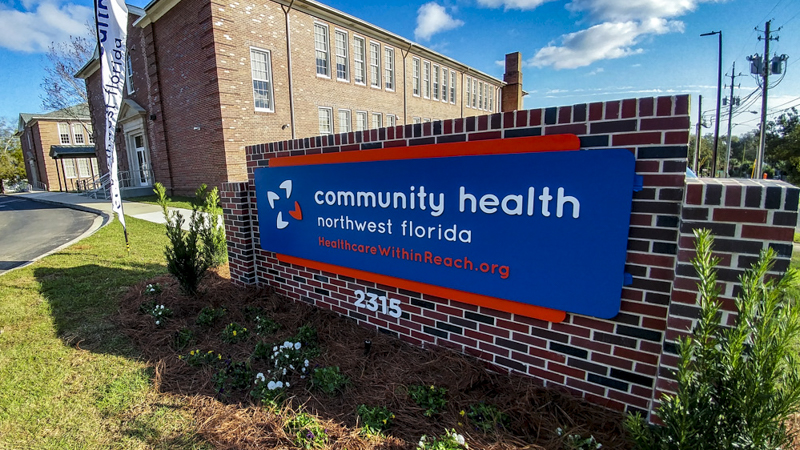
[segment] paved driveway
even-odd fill
[[[18,197],[0,196],[0,274],[30,262],[70,242],[88,230],[99,216],[95,214],[23,199]]]

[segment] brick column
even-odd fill
[[[780,181],[739,179],[702,179],[686,179],[687,184],[681,215],[679,245],[665,340],[655,392],[653,412],[663,393],[674,393],[676,385],[674,375],[678,360],[675,339],[689,333],[696,324],[699,313],[698,279],[690,261],[695,255],[692,229],[709,228],[714,236],[714,254],[721,259],[718,268],[718,285],[721,289],[720,300],[723,304],[721,322],[731,326],[736,318],[734,299],[742,292],[738,277],[754,263],[763,249],[773,248],[778,255],[772,274],[779,276],[786,272],[791,260],[793,234],[797,223],[800,192],[796,187]]]
[[[226,235],[231,280],[237,285],[250,285],[256,283],[256,274],[254,258],[254,246],[251,220],[250,195],[250,190],[247,182],[230,182],[222,184],[221,193],[220,193],[223,211]]]

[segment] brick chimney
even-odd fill
[[[505,72],[503,80],[508,84],[502,88],[502,110],[503,112],[523,109],[523,105],[522,74],[520,70],[521,62],[521,52],[513,52],[505,55]]]

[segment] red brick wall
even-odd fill
[[[564,387],[573,393],[616,409],[648,411],[651,406],[666,326],[677,251],[681,204],[683,199],[689,123],[689,96],[634,99],[512,112],[346,134],[272,143],[248,147],[248,184],[225,185],[224,195],[232,278],[239,283],[269,285],[286,296],[340,312],[364,326],[395,335],[413,344],[446,346],[476,356],[498,370],[518,372],[538,378],[544,384]],[[644,189],[634,195],[626,270],[633,275],[633,284],[622,289],[621,313],[611,321],[570,314],[563,323],[550,323],[480,307],[279,262],[272,253],[260,249],[253,184],[253,171],[273,157],[335,151],[355,151],[363,149],[573,132],[580,136],[582,148],[628,147],[636,154],[636,172],[644,177]],[[405,315],[397,320],[380,314],[366,314],[353,308],[353,290],[375,290],[400,300]]]

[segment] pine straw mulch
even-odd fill
[[[626,441],[621,415],[556,390],[542,387],[531,378],[493,373],[486,370],[481,362],[443,348],[420,349],[389,336],[366,329],[332,312],[287,299],[265,290],[235,287],[228,278],[227,269],[223,268],[206,276],[200,297],[191,299],[180,293],[176,282],[169,275],[142,282],[132,287],[121,301],[120,312],[114,321],[132,340],[155,368],[155,383],[160,392],[182,396],[195,415],[198,434],[219,449],[297,449],[282,428],[287,419],[300,410],[312,413],[322,422],[329,436],[328,449],[414,449],[421,435],[438,436],[451,427],[463,434],[473,449],[564,449],[564,439],[555,433],[559,426],[568,434],[592,435],[608,449],[628,449],[632,446]],[[312,390],[307,380],[293,379],[287,401],[279,412],[255,405],[246,392],[235,392],[224,398],[219,396],[211,380],[216,368],[209,366],[196,369],[177,358],[193,349],[217,351],[236,362],[248,360],[258,340],[281,343],[306,323],[316,328],[322,353],[311,365],[336,366],[352,381],[341,396],[329,397]],[[243,311],[246,306],[262,306],[282,327],[275,335],[262,338],[252,333],[247,341],[232,345],[221,341],[221,332],[226,324],[234,322],[250,328]],[[396,417],[386,437],[370,438],[359,435],[356,411],[359,404],[387,407]],[[488,435],[481,433],[458,413],[479,402],[495,405],[510,418],[509,427]],[[445,411],[432,418],[423,417],[423,410],[407,397],[406,388],[417,383],[448,388],[448,402]],[[164,289],[155,299],[174,312],[164,326],[156,328],[153,317],[139,311],[140,305],[155,298],[143,294],[146,284],[158,282]],[[198,313],[204,306],[225,307],[228,313],[208,330],[194,324]],[[175,350],[175,337],[178,330],[185,327],[195,331],[195,341],[183,351]],[[266,371],[265,363],[253,362],[253,372]],[[371,351],[365,356],[364,342],[371,339]]]

